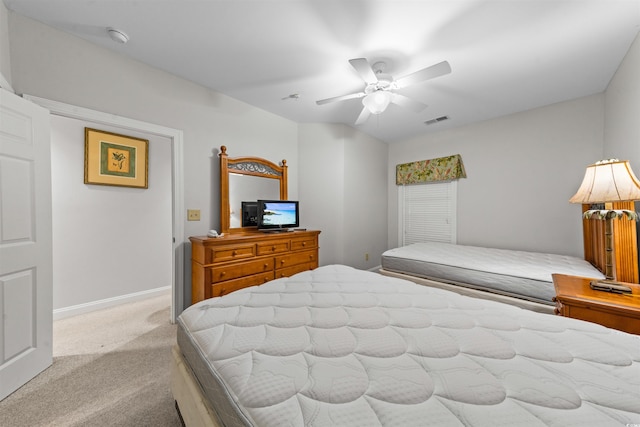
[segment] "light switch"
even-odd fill
[[[187,220],[190,221],[200,221],[200,210],[198,209],[188,209],[187,212]]]

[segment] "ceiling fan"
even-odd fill
[[[426,108],[425,104],[393,91],[402,88],[450,73],[451,68],[448,62],[444,61],[402,77],[395,80],[391,75],[384,73],[386,64],[381,61],[370,65],[366,58],[356,58],[348,61],[359,74],[366,84],[364,91],[315,101],[318,105],[358,98],[362,98],[363,108],[355,123],[357,125],[364,123],[371,114],[380,114],[392,103],[409,109],[415,112],[420,112]]]

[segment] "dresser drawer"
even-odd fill
[[[217,263],[252,258],[256,256],[256,244],[238,244],[236,245],[223,246],[208,248],[206,260],[207,258],[208,263]]]
[[[266,272],[254,275],[226,281],[214,284],[211,285],[212,293],[212,297],[217,297],[225,295],[237,290],[252,286],[260,285],[274,279],[274,275],[273,271]]]
[[[317,262],[317,251],[314,249],[306,251],[303,251],[286,255],[277,256],[275,259],[275,268],[277,269],[289,267],[295,265],[311,262]]]
[[[277,233],[267,233],[246,230],[247,232],[230,233],[218,238],[199,236],[190,236],[192,261],[191,266],[191,302],[196,303],[207,298],[218,297],[246,287],[260,285],[277,277],[284,277],[318,267],[318,247],[320,231],[301,231]]]
[[[271,271],[274,269],[274,259],[270,257],[253,261],[241,262],[214,267],[210,267],[211,273],[211,281],[212,283],[234,279],[259,273]]]
[[[276,279],[285,277],[289,277],[295,274],[305,271],[311,270],[317,267],[317,263],[312,262],[308,262],[276,270],[275,277],[276,275]]]
[[[317,236],[311,236],[309,237],[293,238],[291,241],[291,251],[295,251],[307,249],[312,249],[317,247]]]
[[[275,240],[273,241],[261,242],[257,244],[257,255],[267,255],[281,253],[290,251],[290,240]]]

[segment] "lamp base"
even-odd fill
[[[590,288],[594,290],[608,292],[612,293],[627,294],[631,294],[632,290],[630,287],[620,284],[621,283],[609,280],[592,280],[590,283]]]

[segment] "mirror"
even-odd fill
[[[250,219],[243,218],[242,202],[252,201],[256,201],[260,199],[265,199],[269,200],[280,199],[279,184],[278,180],[261,177],[246,175],[239,175],[232,172],[229,176],[229,195],[230,217],[230,228],[238,228],[246,226],[255,226],[255,223],[252,224]]]
[[[286,160],[283,160],[281,166],[262,158],[254,157],[229,158],[226,152],[226,146],[221,146],[220,159],[220,211],[221,233],[239,233],[255,231],[257,227],[251,223],[251,215],[243,217],[243,202],[254,202],[260,199],[272,199],[287,200],[287,169]],[[250,204],[246,210],[251,210]]]

